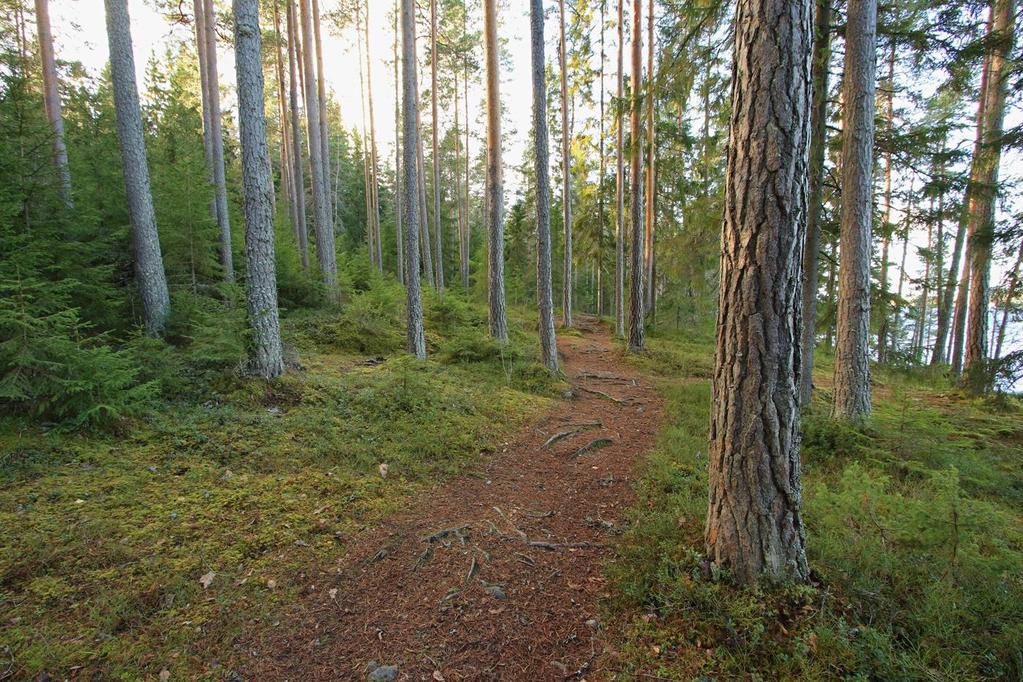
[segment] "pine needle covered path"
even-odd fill
[[[577,321],[582,335],[559,338],[564,371],[573,384],[573,395],[519,434],[474,471],[439,484],[398,514],[350,545],[356,549],[340,559],[337,570],[314,579],[301,601],[290,606],[275,626],[260,626],[238,645],[236,668],[245,679],[366,680],[375,670],[382,680],[564,680],[595,676],[602,638],[598,601],[608,592],[600,567],[609,557],[631,499],[631,478],[641,455],[653,446],[664,405],[649,381],[621,358],[605,327],[585,318]]]

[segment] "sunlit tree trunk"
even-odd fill
[[[53,149],[54,161],[60,177],[60,187],[61,197],[68,206],[73,206],[70,171],[65,140],[61,103],[58,87],[58,81],[55,60],[52,34],[50,25],[48,0],[35,0],[36,18],[42,71],[44,104],[45,112],[53,132]]]
[[[565,0],[559,0],[559,22],[560,26],[559,43],[560,98],[562,125],[561,137],[562,171],[562,195],[564,247],[562,301],[563,311],[563,326],[569,328],[573,326],[572,308],[573,298],[573,242],[572,221],[570,131],[567,80],[567,53],[565,7]]]
[[[203,132],[204,154],[206,164],[207,178],[212,195],[209,204],[210,214],[215,221],[218,217],[215,180],[213,138],[210,110],[207,58],[206,54],[207,36],[204,0],[193,0],[193,10],[195,18],[195,23],[197,58],[200,80],[200,98],[203,122]]]
[[[625,265],[624,250],[625,228],[624,187],[624,118],[623,113],[624,91],[624,0],[618,0],[618,16],[617,35],[618,39],[617,58],[616,103],[615,121],[616,129],[616,218],[615,239],[616,243],[615,276],[615,335],[620,338],[625,337],[624,314],[624,279]]]
[[[811,136],[809,154],[809,193],[807,225],[804,248],[802,293],[803,313],[800,397],[800,404],[805,407],[810,405],[812,399],[814,356],[816,341],[816,319],[823,189],[827,136],[828,87],[831,46],[831,0],[816,0],[811,73],[812,90],[811,115]]]
[[[321,110],[319,105],[318,80],[314,60],[314,38],[313,19],[309,0],[299,0],[301,9],[302,46],[302,58],[304,66],[306,106],[314,213],[317,255],[323,279],[333,298],[337,298],[337,272],[334,233],[328,195],[329,183],[324,164],[321,125]]]
[[[366,51],[366,71],[369,114],[369,142],[370,146],[371,188],[372,193],[371,198],[376,250],[373,259],[379,271],[383,271],[382,250],[382,233],[380,221],[379,182],[378,171],[379,167],[378,152],[376,140],[374,103],[373,96],[370,35],[369,24],[369,7],[368,0],[365,6],[364,22],[363,26]]]
[[[161,336],[170,310],[170,302],[153,205],[138,95],[127,0],[105,0],[106,19],[109,44],[110,66],[116,118],[135,259],[135,272],[141,299],[146,333],[151,336]]]
[[[246,264],[246,295],[248,319],[251,330],[253,372],[266,379],[282,375],[284,368],[279,323],[275,266],[271,168],[264,110],[264,81],[262,67],[261,40],[258,12],[258,0],[233,0],[235,39],[235,53],[244,199]]]
[[[999,166],[1001,155],[1003,122],[1007,87],[1007,57],[1012,51],[1014,23],[1014,0],[993,0],[992,7],[994,43],[990,55],[989,77],[985,96],[986,102],[978,181],[971,198],[968,228],[968,263],[970,271],[970,291],[964,365],[965,385],[972,393],[981,393],[990,388],[986,369],[989,353],[987,342],[990,310],[990,274],[995,227],[996,200],[998,193]]]
[[[431,0],[430,18],[431,22],[431,109],[433,192],[434,218],[434,253],[436,285],[439,291],[443,291],[445,283],[443,263],[441,213],[440,167],[438,102],[437,87],[438,60],[437,43],[437,0]]]
[[[287,0],[287,16],[289,79],[289,98],[291,122],[291,143],[290,148],[292,156],[291,168],[293,188],[295,196],[295,215],[297,222],[296,229],[302,265],[303,269],[308,269],[310,264],[306,217],[305,188],[299,107],[299,82],[296,63],[298,59],[298,29],[293,0]]]
[[[539,314],[539,333],[544,364],[552,371],[558,371],[558,363],[553,306],[550,219],[550,193],[548,132],[544,48],[544,21],[543,0],[530,0],[531,56],[533,99],[534,160],[535,165],[537,245],[537,294]]]
[[[735,51],[729,150],[726,166],[719,303],[710,434],[709,473],[710,493],[705,535],[707,556],[745,585],[763,578],[773,581],[806,581],[809,575],[805,551],[805,531],[801,516],[799,390],[801,315],[801,263],[807,205],[807,159],[810,131],[810,78],[811,8],[809,0],[739,0],[735,24]]]
[[[487,209],[489,284],[488,290],[489,310],[489,324],[491,336],[501,342],[507,342],[508,330],[505,308],[504,257],[502,153],[499,57],[499,49],[497,37],[497,0],[483,0],[484,14],[484,43],[486,74],[487,129]]]
[[[644,308],[644,240],[642,166],[643,162],[641,121],[642,59],[642,0],[634,0],[632,22],[632,59],[631,134],[632,156],[630,166],[631,225],[632,233],[629,338],[629,350],[640,351],[645,345]]]
[[[599,145],[598,196],[598,217],[597,246],[595,259],[596,279],[596,314],[601,317],[604,315],[603,269],[605,234],[605,164],[606,160],[605,151],[605,44],[606,22],[606,0],[600,0],[600,49],[599,72],[599,124],[598,139]]]
[[[842,190],[840,262],[833,414],[836,418],[860,424],[869,417],[871,406],[869,340],[871,234],[873,197],[872,179],[874,132],[877,0],[850,0],[848,7],[843,97],[845,107],[842,154]]]
[[[648,13],[648,45],[647,74],[648,84],[646,96],[647,156],[645,229],[645,251],[644,255],[645,271],[644,281],[646,286],[645,299],[645,311],[652,315],[654,308],[655,286],[654,280],[655,240],[656,170],[656,134],[654,120],[656,101],[656,93],[654,58],[655,42],[654,27],[655,23],[654,10],[654,0],[649,0]]]
[[[220,259],[224,280],[230,282],[234,282],[233,257],[229,212],[227,198],[222,123],[216,38],[216,18],[214,13],[213,0],[202,0],[204,7],[206,41],[205,52],[207,89],[210,107],[209,118],[212,146],[216,210],[217,220],[220,233]]]
[[[418,122],[418,96],[415,27],[415,0],[401,0],[402,48],[402,64],[403,176],[404,216],[406,220],[404,232],[406,279],[407,351],[419,359],[426,359],[426,348],[423,321],[421,282],[419,276],[419,196],[418,165],[416,159],[419,133]]]

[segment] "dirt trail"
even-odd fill
[[[604,326],[584,317],[578,324],[582,337],[560,337],[563,368],[573,387],[574,399],[563,401],[472,472],[443,482],[410,504],[409,508],[360,538],[337,572],[282,615],[280,626],[261,630],[244,644],[245,663],[238,669],[244,679],[366,680],[373,663],[397,668],[397,680],[579,680],[589,675],[602,645],[598,601],[607,590],[601,571],[631,498],[631,479],[637,458],[652,446],[662,415],[662,402],[647,380],[621,359]]]

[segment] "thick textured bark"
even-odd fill
[[[963,368],[964,348],[966,333],[965,333],[971,273],[968,263],[962,269],[958,285],[954,311],[950,362],[953,374],[959,375]]]
[[[292,155],[291,174],[295,199],[295,216],[297,221],[296,230],[303,269],[309,269],[309,257],[308,234],[306,218],[306,200],[299,106],[299,86],[296,62],[298,58],[298,29],[295,8],[293,0],[287,0],[287,16],[289,76],[289,99],[291,122],[290,130],[291,138],[290,150]]]
[[[629,335],[629,349],[633,351],[643,350],[645,343],[644,308],[644,240],[642,167],[643,163],[640,100],[642,85],[642,0],[633,0],[631,57],[632,61],[631,134],[632,154],[630,169],[631,222],[632,236]]]
[[[210,108],[209,119],[213,159],[216,211],[220,237],[220,255],[223,277],[228,282],[234,282],[233,256],[230,221],[227,197],[222,124],[216,39],[216,18],[214,13],[213,0],[202,0],[204,7],[206,42],[205,54],[207,90]]]
[[[138,96],[127,0],[105,0],[111,75],[118,132],[135,261],[135,272],[141,299],[146,333],[151,336],[162,335],[170,309],[170,302],[153,205]]]
[[[956,283],[960,276],[959,267],[966,239],[969,210],[973,188],[976,184],[980,158],[985,115],[984,116],[990,64],[990,59],[985,57],[981,73],[976,120],[976,129],[970,176],[964,195],[959,223],[953,247],[952,258],[944,284],[939,294],[940,299],[934,352],[931,365],[947,362],[948,349],[953,345],[948,342],[949,333],[953,327],[953,303],[956,299]],[[989,35],[993,25],[989,17],[988,31]]]
[[[874,132],[877,0],[850,0],[847,19],[845,65],[843,86],[844,114],[841,179],[842,189],[840,263],[834,383],[834,417],[859,424],[869,417],[871,405],[869,345],[870,284],[870,266],[873,188],[872,181]]]
[[[567,54],[565,8],[564,0],[559,0],[560,33],[559,37],[560,93],[562,128],[561,152],[562,156],[562,190],[564,247],[562,301],[563,311],[563,326],[569,328],[573,326],[572,310],[573,296],[573,246],[571,188],[571,169],[568,91],[567,86]]]
[[[807,155],[809,140],[811,9],[809,0],[740,0],[737,7],[729,150],[725,179],[724,216],[721,249],[721,276],[710,434],[710,495],[706,529],[707,554],[742,583],[751,583],[762,577],[772,581],[806,580],[809,574],[805,552],[805,531],[801,518],[799,396],[801,325],[801,264],[807,204]]]
[[[618,338],[625,338],[624,319],[624,280],[625,264],[624,249],[625,227],[624,190],[624,120],[622,103],[624,99],[624,0],[618,0],[618,23],[617,28],[618,36],[616,95],[616,225],[615,229],[616,243],[615,276],[615,333]]]
[[[800,395],[800,404],[805,407],[810,405],[812,399],[814,356],[816,341],[816,320],[823,188],[825,161],[827,145],[827,113],[829,69],[831,50],[831,0],[815,0],[814,32],[811,73],[812,91],[811,114],[811,135],[809,155],[809,200],[803,262],[802,302],[803,314]]]
[[[654,0],[649,0],[647,21],[648,25],[648,43],[647,74],[648,84],[646,96],[647,158],[645,227],[645,251],[644,256],[645,272],[644,281],[646,286],[645,295],[645,312],[652,314],[654,307],[655,286],[654,281],[655,254],[654,245],[655,234],[656,176],[656,134],[654,120],[656,101],[655,71],[654,67],[655,33]]]
[[[337,297],[337,272],[334,233],[328,196],[328,180],[324,165],[317,74],[314,62],[314,40],[313,19],[309,0],[299,0],[301,10],[302,52],[310,160],[317,256],[323,279],[333,298]]]
[[[879,295],[882,301],[877,344],[878,362],[887,362],[888,337],[889,332],[888,293],[889,252],[891,237],[892,162],[892,153],[890,149],[885,153],[884,168],[884,202],[881,262],[879,276]],[[892,38],[888,56],[888,69],[883,92],[885,107],[884,114],[886,127],[890,132],[894,127],[894,118],[893,97],[895,84],[894,75],[896,60],[896,44]]]
[[[401,118],[400,103],[399,54],[399,18],[401,10],[399,4],[399,0],[395,0],[394,13],[394,43],[393,47],[395,107],[394,111],[395,133],[395,184],[394,193],[395,203],[396,265],[397,275],[399,283],[405,284],[405,275],[402,200],[401,180],[402,176],[400,133]]]
[[[401,9],[402,39],[402,71],[403,75],[402,102],[403,124],[403,189],[406,223],[404,229],[406,279],[407,351],[419,359],[426,359],[426,348],[423,321],[423,311],[421,285],[419,274],[419,194],[418,165],[416,161],[419,133],[417,112],[418,108],[418,96],[415,30],[415,0],[402,0]]]
[[[544,17],[542,0],[530,0],[531,56],[533,95],[534,156],[536,184],[537,267],[537,293],[539,316],[539,333],[544,364],[552,371],[558,371],[558,364],[553,307],[550,220],[550,198],[549,155],[544,48]]]
[[[73,206],[70,172],[65,139],[60,96],[58,90],[58,83],[49,13],[48,0],[35,0],[36,16],[43,82],[44,107],[47,118],[53,131],[53,148],[54,162],[60,178],[60,189],[61,197],[68,206]]]
[[[497,0],[483,0],[484,12],[484,43],[486,75],[487,129],[487,208],[489,284],[488,290],[489,310],[489,325],[491,336],[501,342],[507,341],[508,331],[505,307],[503,210],[503,189],[501,139],[501,110],[499,86],[500,81],[499,66],[499,50],[497,38]]]
[[[982,141],[980,152],[978,182],[971,196],[968,230],[968,260],[970,273],[970,291],[964,364],[965,386],[975,393],[981,393],[989,388],[986,367],[988,359],[988,329],[990,310],[990,274],[995,227],[995,217],[1007,82],[1006,58],[1013,46],[1014,0],[992,0],[993,34],[994,42],[990,56]]]
[[[258,7],[258,0],[233,0],[237,83],[244,200],[246,268],[246,296],[249,324],[252,331],[252,361],[254,373],[269,380],[283,373],[284,367],[279,324],[275,266],[271,168],[264,110],[264,87]]]
[[[434,223],[434,255],[436,279],[436,284],[438,291],[443,291],[445,281],[443,263],[441,213],[439,127],[437,85],[438,60],[437,45],[437,0],[431,0],[431,110],[432,156]]]

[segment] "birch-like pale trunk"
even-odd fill
[[[279,323],[275,265],[271,167],[264,110],[264,85],[258,0],[233,0],[238,104],[245,220],[246,294],[248,321],[252,332],[251,345],[253,372],[267,380],[283,374],[284,366]]]
[[[310,264],[306,212],[306,200],[299,106],[299,80],[297,71],[298,51],[298,31],[296,14],[293,0],[287,0],[288,59],[289,65],[289,99],[291,122],[290,130],[291,138],[290,150],[292,155],[291,173],[295,202],[296,232],[298,239],[301,261],[303,269],[308,269]]]
[[[842,192],[839,288],[835,358],[833,416],[854,423],[862,423],[869,417],[871,409],[870,360],[869,354],[871,285],[870,268],[873,197],[872,183],[874,132],[877,0],[850,0],[847,19],[845,65],[843,84],[844,117],[841,178]]]
[[[60,179],[60,196],[68,207],[73,207],[70,169],[65,141],[65,135],[52,35],[49,14],[49,0],[35,0],[36,17],[43,82],[44,109],[53,133],[52,141],[54,162]]]
[[[553,305],[550,220],[549,138],[548,133],[544,47],[544,21],[543,0],[530,0],[531,54],[531,66],[533,93],[533,113],[537,246],[537,290],[540,342],[544,365],[552,371],[558,371],[558,362]]]
[[[127,0],[105,0],[106,19],[109,47],[111,76],[118,132],[135,261],[134,266],[142,305],[145,330],[149,336],[161,336],[171,307],[153,205],[138,95]]]
[[[641,122],[642,60],[642,0],[634,0],[633,6],[631,55],[632,59],[632,88],[630,110],[632,155],[630,166],[631,225],[632,235],[629,335],[629,350],[635,352],[641,351],[645,345],[644,308],[644,253],[643,192],[642,173],[643,159]]]
[[[505,305],[502,152],[499,56],[499,49],[497,37],[497,0],[483,0],[484,14],[484,45],[486,73],[487,131],[487,195],[488,263],[489,267],[488,276],[489,325],[491,336],[502,343],[507,342],[508,332]]]
[[[816,341],[816,318],[820,246],[823,189],[827,136],[828,79],[831,50],[831,0],[815,0],[815,11],[811,74],[812,90],[811,113],[811,136],[809,154],[809,199],[806,237],[804,247],[802,296],[803,314],[800,395],[800,404],[804,407],[809,406],[812,400],[814,356]]]
[[[402,92],[404,197],[406,224],[404,230],[406,277],[407,351],[421,360],[426,358],[421,285],[419,274],[419,194],[418,165],[416,159],[419,135],[418,120],[418,96],[415,27],[415,0],[401,0],[403,88]]]
[[[228,282],[234,282],[233,254],[229,212],[227,195],[222,123],[216,37],[216,20],[213,4],[214,0],[202,0],[205,19],[206,48],[205,53],[207,80],[207,90],[210,108],[209,118],[213,159],[213,166],[216,213],[220,239],[220,257],[223,279]]]
[[[709,501],[705,535],[706,554],[741,584],[751,584],[762,578],[772,582],[807,581],[809,574],[805,550],[805,529],[801,516],[799,379],[801,331],[801,264],[808,194],[807,176],[811,90],[809,58],[812,37],[810,0],[739,0],[737,7],[728,154],[726,161],[717,335],[711,414],[709,464]]]
[[[328,196],[329,183],[323,162],[323,152],[317,76],[313,55],[314,49],[313,19],[309,0],[299,0],[301,9],[302,57],[304,67],[306,108],[314,211],[317,254],[322,276],[332,298],[337,299],[337,272],[334,233]]]
[[[623,113],[624,91],[624,0],[618,0],[618,16],[617,35],[618,39],[617,60],[616,103],[615,123],[616,127],[616,214],[615,245],[616,249],[614,294],[615,316],[615,335],[619,338],[624,338],[625,334],[624,294],[625,268],[624,242],[625,238],[624,177],[624,118]]]

